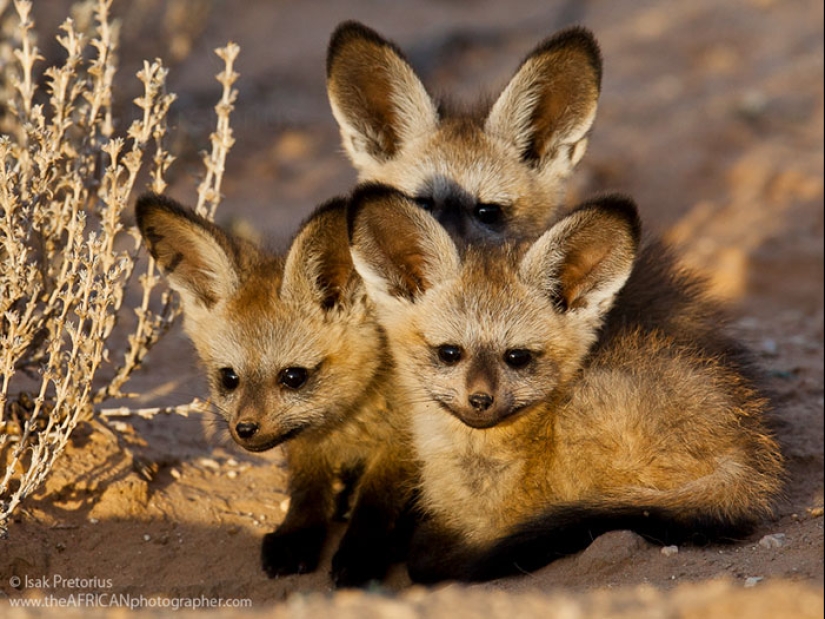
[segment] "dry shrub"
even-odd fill
[[[66,55],[62,64],[46,68],[39,79],[34,68],[42,59],[36,48],[30,2],[0,0],[0,102],[0,225],[0,533],[6,535],[10,516],[23,499],[43,483],[79,421],[101,418],[101,404],[131,395],[122,391],[130,376],[180,313],[176,303],[161,284],[153,262],[138,260],[140,237],[134,226],[125,225],[124,214],[143,182],[153,191],[164,192],[164,176],[174,158],[164,147],[167,113],[175,97],[164,89],[167,71],[159,60],[145,63],[138,75],[145,93],[134,101],[140,112],[123,137],[115,134],[112,111],[118,25],[109,16],[112,0],[96,0],[77,4],[72,13],[85,18],[66,19],[57,38]],[[217,128],[211,136],[211,151],[204,155],[205,174],[198,188],[198,211],[212,218],[218,205],[225,159],[233,141],[228,119],[235,99],[233,64],[239,49],[233,43],[216,51],[226,66],[217,77],[224,90],[217,106]],[[114,328],[126,311],[136,314],[135,326],[127,338],[111,338]],[[139,304],[130,307],[124,300],[128,285],[140,287]]]

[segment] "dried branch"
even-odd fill
[[[205,408],[200,400],[167,409],[104,409],[100,405],[113,398],[129,397],[121,389],[179,315],[177,302],[162,285],[152,260],[139,259],[140,235],[122,219],[144,173],[154,191],[166,190],[165,175],[174,158],[165,147],[168,112],[176,97],[166,92],[166,69],[160,61],[146,62],[138,75],[145,92],[134,101],[142,113],[122,137],[113,135],[112,103],[119,26],[110,19],[111,0],[91,0],[94,25],[82,33],[70,18],[62,24],[57,40],[67,55],[62,64],[45,68],[40,86],[33,70],[42,59],[36,46],[30,1],[14,0],[15,15],[5,15],[0,1],[0,26],[16,18],[12,45],[0,44],[0,92],[10,95],[0,137],[0,471],[0,537],[6,533],[11,514],[24,499],[43,484],[77,424],[97,416],[104,420],[129,413],[147,417],[164,411],[184,414]],[[238,93],[232,88],[237,75],[232,68],[239,48],[233,44],[217,51],[226,67],[217,77],[224,90],[217,108],[217,129],[211,136],[212,152],[204,158],[206,173],[198,189],[200,206],[212,217],[218,205],[226,157],[233,141],[228,119]],[[138,321],[122,346],[111,337],[123,312],[135,312]],[[142,292],[137,307],[124,307],[125,292],[135,279]],[[48,104],[41,104],[38,88],[45,88]],[[102,386],[101,375],[110,377]]]

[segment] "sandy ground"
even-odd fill
[[[647,228],[661,232],[680,247],[687,263],[708,273],[717,294],[733,305],[744,338],[755,348],[770,376],[779,401],[780,435],[788,461],[788,485],[773,520],[764,522],[752,538],[725,547],[683,548],[669,555],[626,531],[605,535],[583,552],[531,574],[470,587],[410,588],[402,565],[397,567],[383,586],[369,592],[332,593],[326,571],[269,581],[257,565],[260,539],[284,517],[286,476],[280,451],[251,456],[233,445],[218,418],[199,415],[128,419],[108,429],[97,422],[80,428],[43,490],[26,502],[0,547],[0,609],[9,617],[49,616],[62,598],[70,614],[106,614],[113,601],[156,610],[179,599],[185,605],[221,598],[231,604],[249,604],[247,612],[285,618],[318,617],[822,617],[823,588],[823,9],[821,3],[801,0],[697,1],[689,3],[619,1],[553,2],[471,0],[386,2],[150,1],[123,6],[122,110],[128,119],[134,72],[143,58],[162,57],[171,68],[170,89],[180,95],[173,112],[174,147],[181,157],[173,168],[171,194],[185,202],[194,201],[198,151],[206,148],[218,86],[212,77],[221,67],[211,50],[231,39],[240,44],[240,100],[233,119],[237,143],[230,158],[218,220],[260,233],[269,243],[282,244],[314,204],[349,189],[356,178],[341,149],[324,90],[324,50],[330,32],[342,19],[360,19],[399,43],[433,92],[450,92],[463,99],[500,88],[533,45],[560,28],[577,22],[594,30],[601,44],[606,66],[600,109],[590,146],[571,187],[571,201],[603,191],[623,191],[637,199]],[[187,338],[177,328],[153,353],[132,386],[143,405],[176,404],[206,393]],[[65,10],[54,2],[35,4],[41,33],[53,33]],[[11,600],[53,600],[51,610],[8,609]]]

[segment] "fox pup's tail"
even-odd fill
[[[600,535],[615,530],[631,530],[653,543],[664,545],[725,543],[743,539],[750,534],[755,523],[751,520],[737,520],[707,514],[695,515],[689,519],[666,508],[658,507],[572,504],[554,506],[535,518],[519,526],[508,536],[483,549],[472,548],[457,543],[452,534],[424,527],[415,537],[408,567],[412,580],[421,583],[431,583],[445,580],[484,581],[515,574],[532,572],[560,558],[574,554],[586,548]],[[443,552],[433,552],[434,548],[442,548]]]

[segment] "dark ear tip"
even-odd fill
[[[595,71],[597,78],[597,83],[601,84],[603,63],[600,47],[592,31],[582,26],[572,26],[559,31],[545,40],[537,46],[528,58],[566,48],[577,48],[585,53],[591,66]]]
[[[138,218],[139,218],[149,210],[162,202],[164,198],[162,195],[151,192],[146,192],[139,196],[135,205],[135,211]]]
[[[360,203],[368,201],[383,200],[404,197],[404,194],[392,186],[377,182],[368,182],[360,184],[352,191],[351,202],[356,203]]]
[[[339,216],[343,217],[348,207],[348,199],[344,197],[338,196],[327,200],[315,208],[300,224],[296,233],[296,236],[311,222],[320,218],[324,218],[328,220],[332,220]]]
[[[347,212],[347,229],[350,240],[352,240],[356,221],[364,210],[369,206],[379,202],[396,201],[400,199],[406,199],[405,195],[393,187],[381,183],[371,182],[366,182],[358,185],[352,192]]]
[[[376,32],[367,26],[360,22],[355,20],[347,20],[340,23],[334,30],[330,38],[330,46],[332,47],[346,42],[351,39],[360,39],[367,38],[367,39],[382,38]]]
[[[398,55],[403,57],[399,49],[393,44],[385,39],[374,30],[365,25],[360,22],[353,20],[348,20],[339,24],[335,29],[331,35],[327,50],[326,68],[328,77],[330,76],[333,64],[338,55],[353,42],[358,41],[364,41],[380,47],[388,47],[394,50]]]
[[[572,26],[559,31],[544,42],[548,49],[566,47],[577,47],[583,50],[594,60],[601,64],[601,52],[600,47],[596,38],[592,31],[582,26]]]
[[[159,224],[157,217],[166,215],[168,219],[185,220],[208,231],[223,244],[227,246],[231,245],[225,232],[211,221],[173,199],[167,196],[151,192],[146,192],[137,199],[135,206],[136,225],[145,239],[154,238],[152,228]]]
[[[155,210],[163,210],[170,211],[177,214],[186,214],[187,210],[175,200],[164,195],[151,192],[146,192],[138,197],[135,206],[135,214],[137,223],[139,228],[143,229],[146,218]]]
[[[587,48],[598,48],[598,44],[594,33],[589,29],[583,26],[577,25],[562,29],[552,36],[550,40],[556,40],[559,42],[576,42]]]
[[[642,225],[637,206],[633,199],[628,196],[620,194],[610,194],[584,203],[578,208],[597,208],[603,211],[607,211],[617,218],[624,220],[627,224],[634,242],[638,245],[641,237]]]

